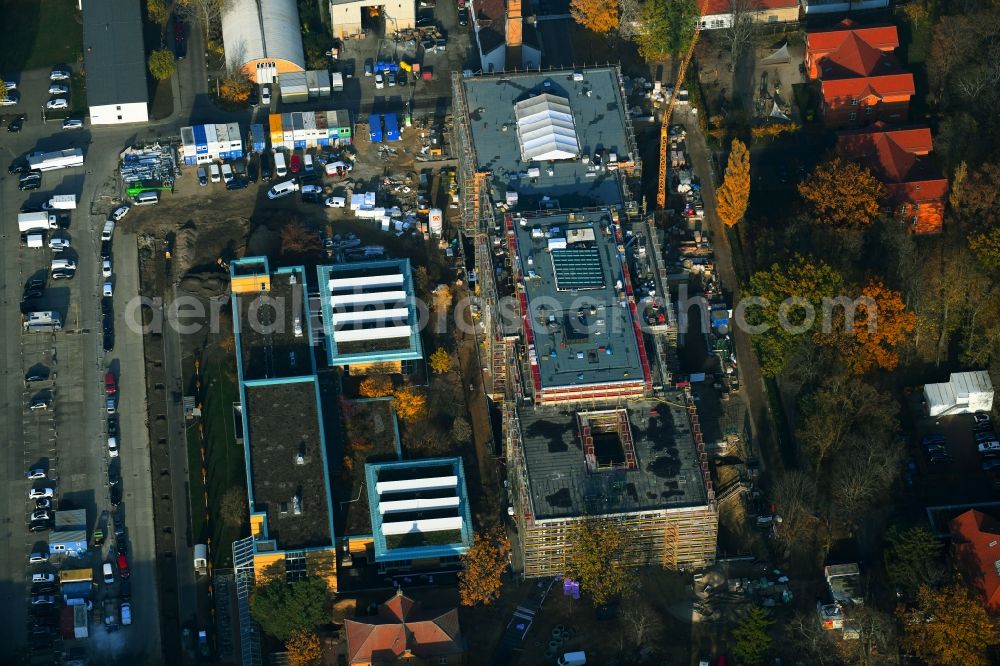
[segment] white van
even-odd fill
[[[110,457],[114,458],[119,456],[119,449],[116,436],[110,436],[107,441],[109,458]]]
[[[76,270],[77,266],[75,261],[68,259],[62,259],[58,258],[51,261],[51,271],[62,270]]]
[[[284,153],[277,149],[274,153],[274,157],[275,173],[277,177],[284,177],[288,174]]]
[[[210,178],[211,183],[217,183],[221,181],[221,172],[218,164],[213,163],[209,165]]]
[[[227,163],[223,163],[221,166],[221,172],[223,181],[227,184],[233,180],[233,172],[231,166]]]
[[[134,200],[136,206],[156,205],[159,201],[159,193],[156,191],[144,191],[137,195]]]
[[[312,154],[308,153],[305,153],[303,159],[304,165],[304,169],[305,173],[310,174],[314,173],[314,163]]]
[[[110,220],[105,222],[101,235],[101,241],[111,241],[115,227],[115,222]]]
[[[299,188],[298,184],[293,180],[289,180],[277,184],[268,190],[267,197],[272,200],[281,198],[291,194],[298,190]]]
[[[105,584],[114,584],[114,574],[112,564],[109,562],[105,562],[103,565],[103,578]]]
[[[558,666],[582,666],[586,664],[586,655],[584,651],[576,651],[574,652],[568,652],[563,654],[557,661]]]

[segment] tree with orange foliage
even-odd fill
[[[744,143],[735,138],[732,142],[726,170],[724,180],[717,193],[717,213],[720,219],[725,225],[730,227],[734,226],[743,218],[748,205],[750,190],[750,162],[749,153]]]
[[[989,648],[997,643],[997,627],[986,612],[980,602],[963,586],[956,584],[937,590],[922,585],[919,591],[917,607],[910,609],[901,607],[896,611],[904,627],[903,644],[924,663],[934,666],[987,666],[990,662],[987,652]]]
[[[881,209],[880,202],[884,193],[884,187],[869,171],[852,162],[846,162],[837,157],[818,166],[810,175],[798,185],[798,191],[809,208],[816,223],[838,228],[859,228],[870,224],[879,216]]]
[[[299,630],[294,632],[285,643],[285,647],[289,662],[293,666],[316,666],[321,662],[322,654],[319,640],[315,632]]]
[[[599,34],[611,33],[619,28],[619,0],[571,0],[570,7],[570,13],[574,20],[583,27]]]
[[[241,104],[247,102],[250,96],[251,90],[251,83],[243,77],[237,76],[229,76],[222,81],[219,86],[219,95],[224,100],[236,104]]]
[[[458,573],[460,602],[463,606],[490,605],[499,597],[502,586],[502,575],[508,566],[508,558],[511,546],[502,528],[496,527],[489,530],[475,533],[472,546],[461,558],[464,569]]]
[[[367,377],[359,384],[359,394],[364,397],[371,398],[385,397],[392,394],[393,387],[391,379],[387,375],[380,374]]]
[[[908,339],[916,326],[916,315],[908,310],[902,296],[876,280],[865,286],[853,312],[840,310],[840,319],[834,321],[833,342],[838,349],[847,367],[855,374],[863,374],[874,367],[892,371],[899,362],[897,347]],[[843,320],[844,315],[853,315],[853,322],[847,322]]]
[[[395,392],[392,402],[393,409],[394,409],[398,418],[405,423],[411,423],[426,416],[427,410],[426,397],[411,386],[406,386]]]

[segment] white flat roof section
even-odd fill
[[[571,109],[567,98],[546,93],[515,103],[515,114],[521,154],[523,162],[575,159],[580,155],[580,146]]]
[[[408,315],[408,308],[395,308],[349,312],[334,313],[332,319],[334,325],[364,322],[371,322],[402,319],[405,320]]]
[[[372,340],[379,340],[391,338],[397,338],[410,337],[412,329],[409,325],[403,325],[399,326],[381,326],[373,328],[361,329],[354,329],[335,331],[334,338],[336,342],[346,342]]]
[[[398,302],[404,302],[406,298],[406,291],[384,291],[382,292],[376,292],[357,294],[334,295],[330,297],[330,303],[335,308],[339,306],[346,305]]]
[[[434,477],[395,481],[378,482],[376,486],[376,491],[380,496],[387,493],[400,492],[409,492],[457,487],[458,483],[458,476],[444,476],[442,477]]]
[[[331,292],[362,287],[394,285],[401,285],[405,282],[402,274],[387,274],[348,278],[338,278],[329,280],[329,287]]]
[[[379,502],[379,512],[383,515],[401,512],[417,511],[446,508],[458,508],[460,501],[457,495],[450,497],[389,501]]]
[[[383,523],[382,532],[385,535],[399,535],[417,532],[423,533],[428,532],[458,530],[462,529],[462,516],[439,518],[393,523]]]

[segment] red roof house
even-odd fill
[[[824,123],[831,127],[859,127],[879,120],[903,123],[907,117],[909,100],[915,92],[913,75],[901,68],[893,53],[900,44],[895,26],[861,27],[847,18],[833,29],[807,33],[805,63],[809,77],[820,82]]]
[[[891,129],[883,122],[876,122],[872,127],[861,130],[838,133],[837,152],[846,159],[860,163],[867,168],[885,185],[887,204],[892,209],[897,220],[908,225],[912,233],[940,233],[943,223],[944,202],[949,183],[931,162],[929,155],[932,149],[932,137],[929,128]]]
[[[1000,611],[1000,522],[988,515],[976,510],[969,510],[952,520],[950,525],[956,561],[967,582],[981,594],[983,605],[991,612]]]
[[[348,647],[348,661],[353,666],[365,666],[379,664],[394,664],[401,660],[413,665],[466,664],[466,645],[460,631],[457,608],[444,611],[423,609],[419,603],[405,596],[400,588],[394,597],[378,607],[376,616],[362,617],[345,621]]]

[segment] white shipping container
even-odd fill
[[[435,236],[441,236],[443,231],[443,213],[441,209],[434,208],[429,211],[429,232]]]
[[[216,127],[213,123],[204,125],[206,137],[206,143],[208,147],[208,152],[210,155],[218,153],[218,136],[216,131]]]

